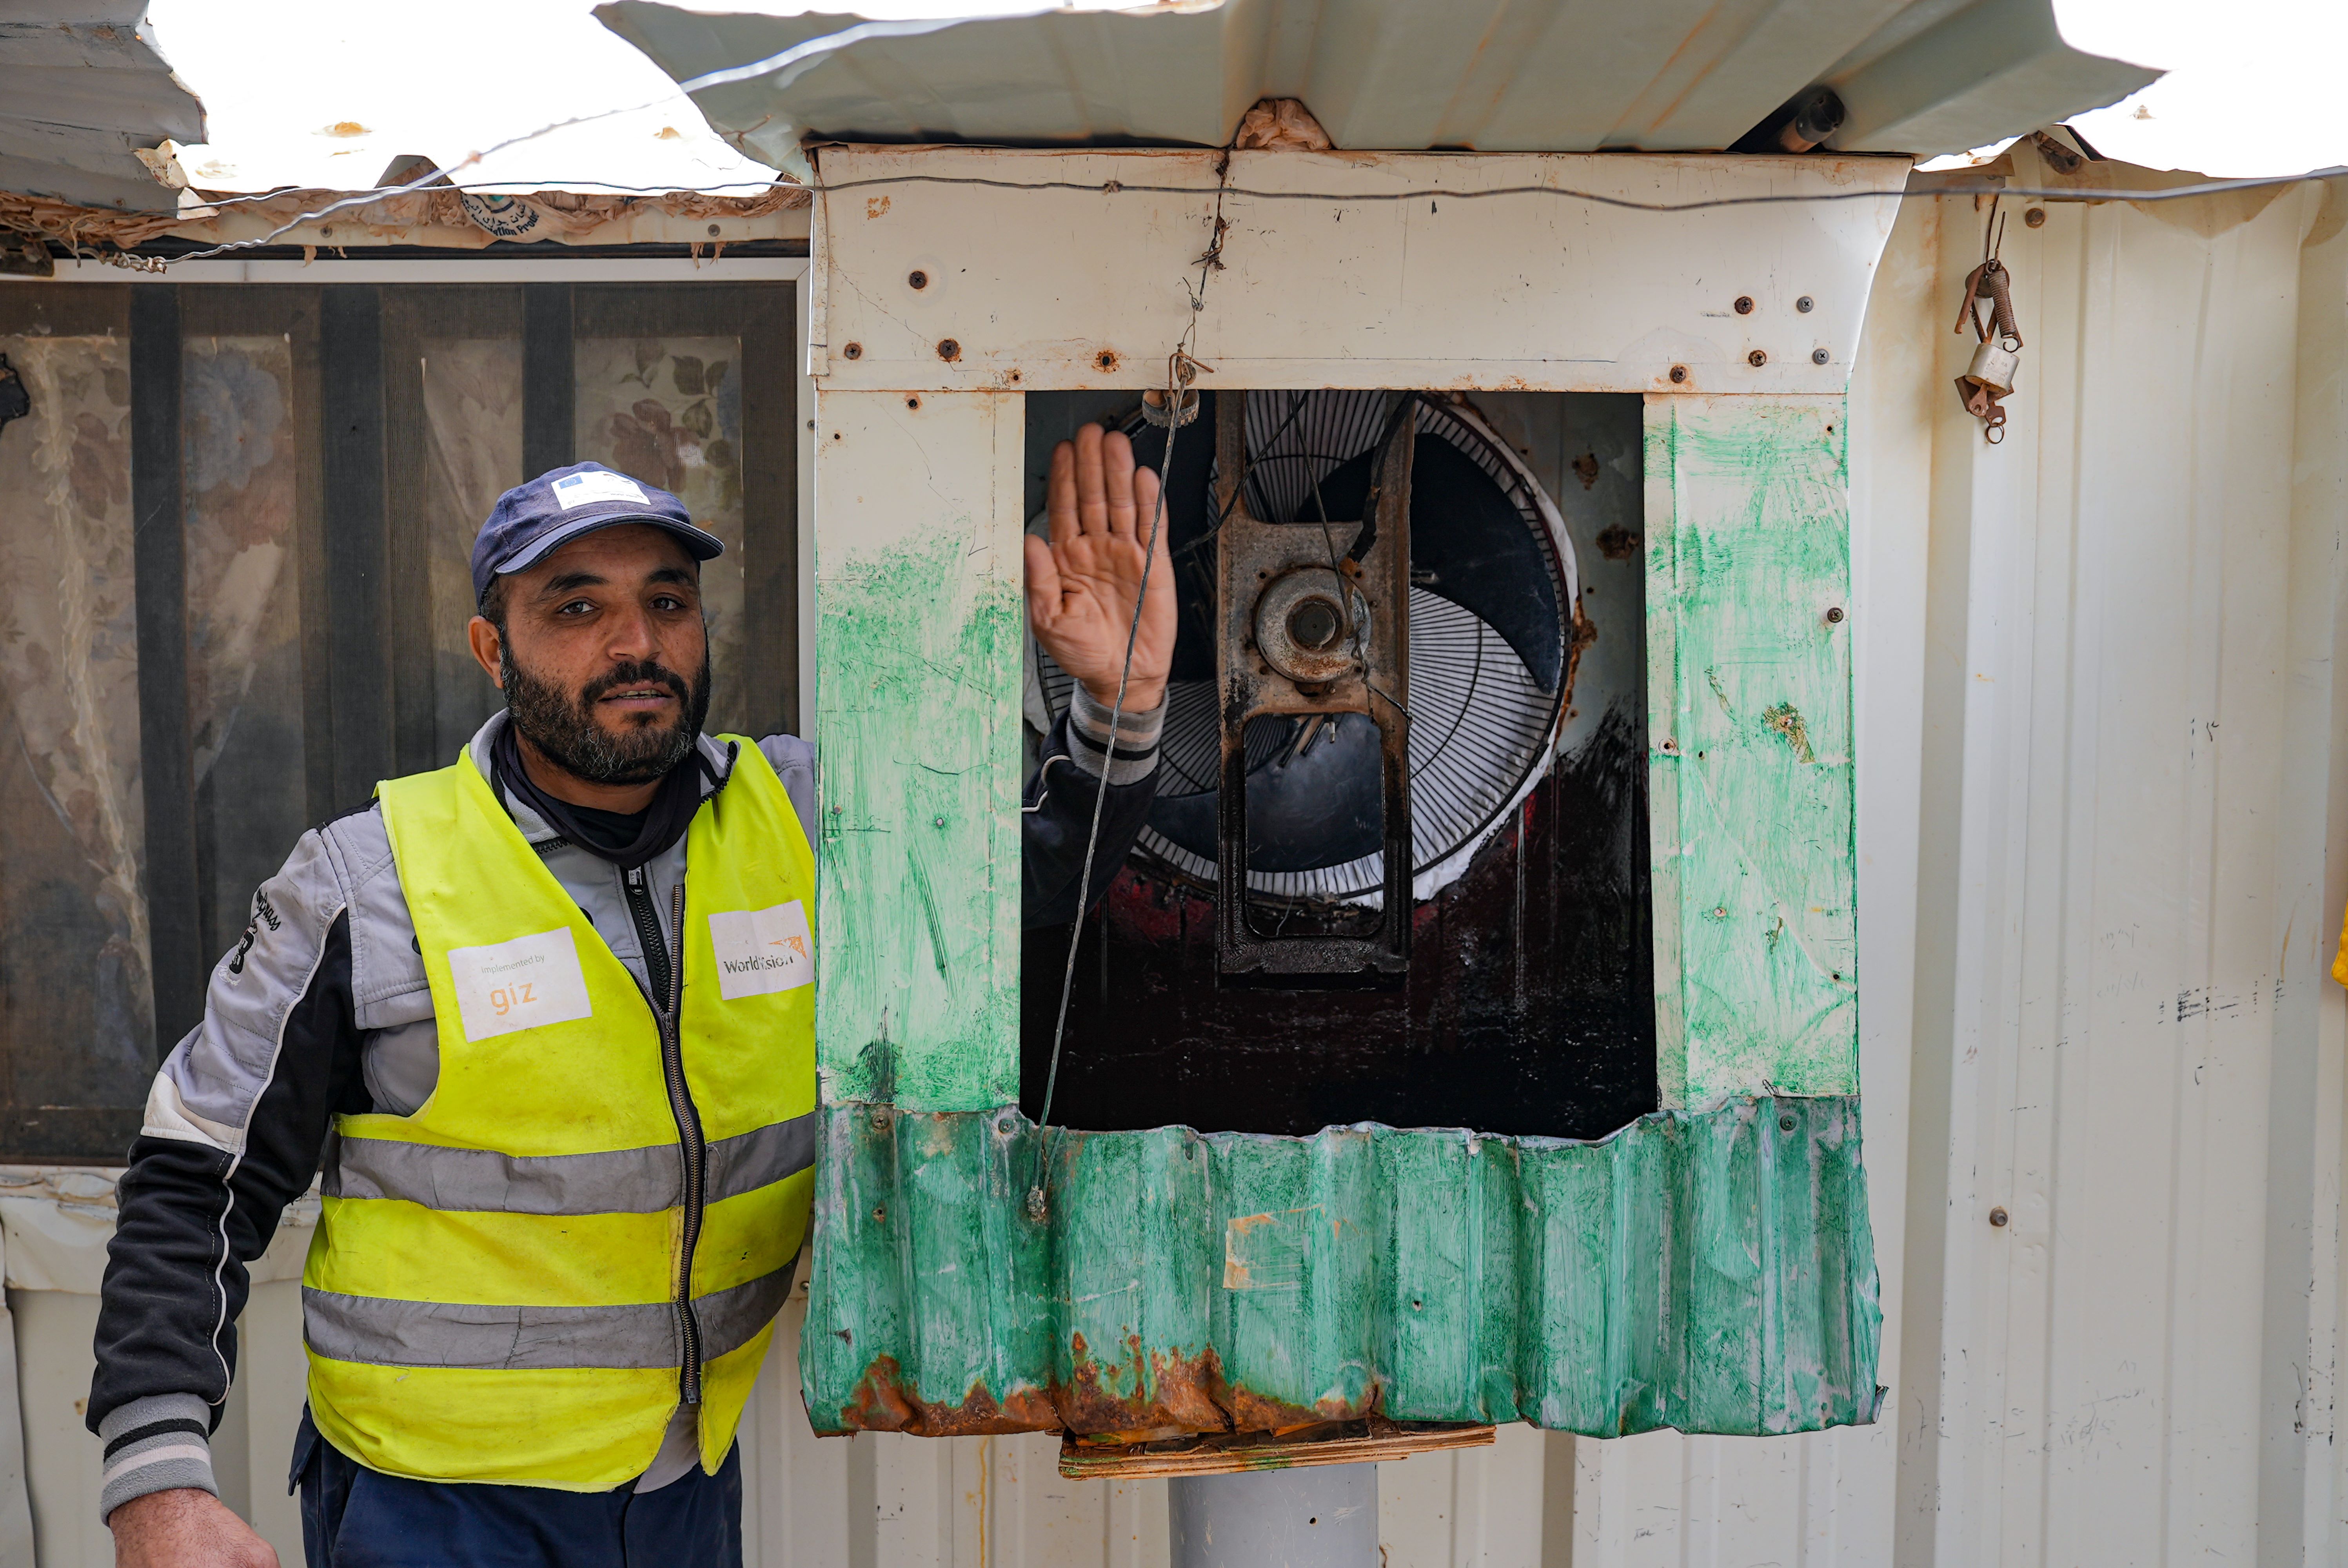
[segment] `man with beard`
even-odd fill
[[[122,1564],[265,1565],[274,1553],[216,1498],[207,1441],[229,1388],[247,1272],[323,1161],[324,1208],[304,1275],[309,1401],[293,1464],[313,1566],[738,1564],[741,1481],[734,1433],[797,1264],[814,1171],[814,755],[802,739],[704,736],[712,685],[698,571],[723,549],[671,495],[592,463],[548,473],[502,497],[476,542],[470,647],[507,701],[451,767],[381,784],[375,800],[310,832],[255,899],[253,923],[212,973],[204,1020],[166,1059],[124,1180],[100,1315],[89,1422],[107,1446],[102,1504]],[[1039,643],[1080,683],[1069,714],[1053,728],[1025,817],[1025,912],[1030,925],[1075,918],[1084,842],[1107,776],[1095,898],[1146,814],[1176,616],[1162,538],[1125,671],[1158,484],[1122,438],[1089,426],[1053,458],[1050,542],[1027,541],[1030,621]]]

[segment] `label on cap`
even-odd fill
[[[553,497],[565,511],[595,502],[620,501],[649,506],[649,498],[637,483],[620,474],[605,471],[590,470],[572,474],[554,481],[551,487]]]

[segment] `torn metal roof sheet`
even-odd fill
[[[693,95],[713,125],[752,156],[797,172],[802,139],[1043,144],[1225,145],[1248,108],[1262,98],[1302,98],[1341,150],[1693,150],[1725,149],[1806,88],[1833,87],[1849,110],[1831,149],[1927,155],[1971,148],[2116,100],[2156,79],[2157,71],[2080,52],[2063,40],[2048,0],[1657,0],[1604,8],[1566,0],[1180,0],[1130,11],[1076,11],[873,26],[854,15],[711,15],[652,0],[613,0],[595,14],[682,82],[788,55],[761,76],[699,88]]]
[[[89,207],[137,211],[170,211],[177,205],[178,191],[157,177],[139,155],[165,139],[200,143],[205,135],[202,105],[174,76],[145,21],[145,0],[15,0],[0,15],[0,190]]]

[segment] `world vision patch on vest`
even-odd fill
[[[468,1039],[479,1040],[534,1027],[592,1017],[592,1009],[573,934],[567,928],[558,928],[489,945],[449,949],[448,956],[464,1033]]]
[[[802,901],[795,900],[762,910],[712,913],[708,919],[723,1000],[788,991],[812,982],[812,938]]]

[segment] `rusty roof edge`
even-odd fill
[[[806,238],[810,191],[782,182],[756,197],[726,197],[685,191],[635,196],[554,191],[496,195],[437,189],[388,197],[295,227],[275,240],[280,246],[353,249],[410,244],[469,249],[511,240],[549,242],[558,245],[670,244],[725,245],[756,240]],[[291,220],[334,205],[357,192],[288,191],[256,200],[225,201],[168,213],[139,213],[77,205],[0,191],[0,230],[36,234],[67,250],[105,245],[126,251],[164,237],[208,244],[262,239]]]

